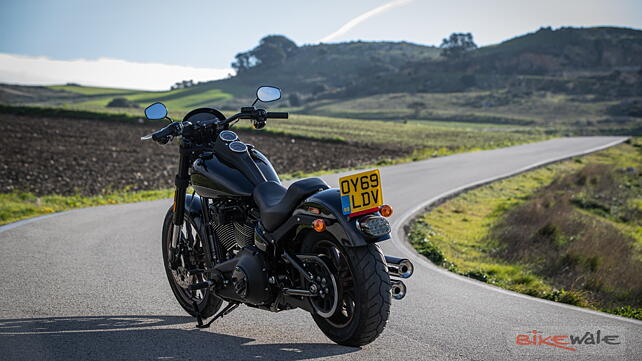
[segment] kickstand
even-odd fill
[[[196,311],[197,327],[199,327],[199,328],[203,326],[203,323],[199,308],[198,309],[198,305],[196,301],[192,301],[194,302],[192,303],[195,311]]]
[[[203,325],[203,320],[201,316],[200,312],[195,301],[194,300],[193,305],[197,313],[196,317],[197,321],[196,328],[209,328],[212,323],[216,320],[228,314],[238,307],[241,304],[237,302],[231,302],[222,310],[215,315],[210,321]]]

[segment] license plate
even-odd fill
[[[372,170],[339,178],[339,183],[341,196],[342,210],[344,215],[353,215],[357,213],[365,212],[380,207],[383,203],[381,183],[379,169]]]

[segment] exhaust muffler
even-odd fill
[[[408,278],[412,275],[414,271],[414,267],[412,263],[407,259],[400,258],[389,256],[384,256],[388,267],[388,272],[390,276],[398,277],[403,278]]]
[[[400,280],[391,280],[391,289],[392,297],[396,299],[396,300],[400,300],[404,298],[406,294],[406,287],[404,283]]]

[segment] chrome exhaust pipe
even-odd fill
[[[388,271],[389,275],[402,278],[408,278],[412,275],[414,271],[414,267],[412,263],[407,259],[400,258],[389,256],[384,256],[388,267]]]
[[[396,300],[400,300],[404,298],[406,294],[406,287],[404,283],[400,280],[391,280],[391,289],[392,297],[396,299]]]

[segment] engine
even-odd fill
[[[268,281],[269,267],[267,263],[265,254],[253,246],[249,246],[241,249],[235,257],[222,263],[216,265],[215,268],[227,282],[224,287],[216,289],[216,294],[220,297],[227,300],[231,299],[255,305],[263,305],[268,304],[273,301],[274,296]]]
[[[253,238],[256,225],[256,220],[251,220],[248,213],[251,212],[250,206],[243,201],[231,198],[215,200],[210,206],[211,218],[211,224],[215,234],[226,252],[229,252],[236,248],[240,249],[254,244]]]
[[[228,259],[218,264],[214,267],[227,282],[225,286],[216,290],[217,295],[223,299],[239,301],[255,305],[265,305],[273,301],[274,297],[268,282],[269,267],[266,261],[266,255],[254,246],[254,233],[257,221],[251,205],[238,198],[215,199],[210,205],[211,219],[211,225],[221,245],[227,253]]]

